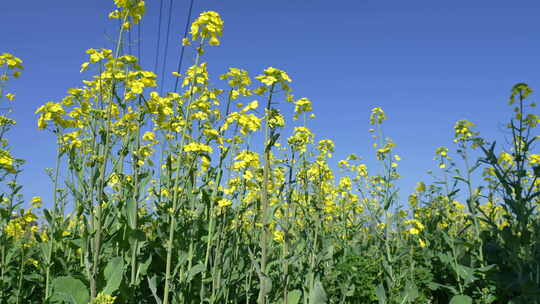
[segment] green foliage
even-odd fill
[[[195,44],[195,64],[178,77],[182,89],[162,94],[152,90],[158,86],[156,73],[142,69],[136,57],[122,53],[127,33],[144,15],[143,0],[114,1],[118,7],[110,16],[122,20],[115,50],[90,49],[81,69],[100,72],[58,102],[49,102],[38,109],[38,128],[51,131],[59,145],[55,167],[47,170],[54,191],[50,207],[43,210],[39,196],[31,200],[32,207],[24,209],[17,178],[23,162],[10,156],[7,142],[2,136],[14,123],[0,117],[0,180],[3,186],[0,196],[0,298],[2,303],[249,303],[312,304],[375,303],[384,304],[427,303],[540,303],[540,213],[540,155],[534,154],[538,117],[532,113],[531,90],[525,83],[515,85],[509,97],[514,114],[508,126],[511,136],[507,148],[481,138],[471,121],[458,121],[455,126],[455,150],[440,146],[434,155],[439,169],[430,184],[420,183],[405,203],[398,193],[400,156],[394,153],[395,142],[384,135],[382,124],[387,118],[382,108],[374,108],[369,119],[378,168],[369,168],[354,154],[339,162],[337,171],[331,159],[335,146],[329,139],[317,141],[307,126],[312,104],[307,98],[294,99],[289,76],[282,70],[267,67],[254,84],[246,71],[234,67],[220,77],[224,86],[214,85],[204,61],[205,48],[220,44],[223,22],[216,12],[205,12],[193,23],[191,40],[186,37],[184,44]],[[12,55],[0,55],[0,99],[15,97],[2,92],[6,79],[16,78],[22,66]],[[291,111],[276,108],[279,101],[293,105]],[[292,116],[291,134],[284,128],[287,116]],[[264,109],[258,109],[256,98],[265,102]]]

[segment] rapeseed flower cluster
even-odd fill
[[[145,1],[141,0],[114,0],[114,4],[119,8],[109,13],[109,19],[120,19],[122,22],[122,29],[126,30],[130,28],[132,23],[138,25],[145,12]],[[132,20],[127,20],[130,18]]]
[[[305,127],[295,127],[294,131],[292,136],[288,138],[288,144],[294,149],[303,153],[307,153],[307,145],[313,143],[314,134],[307,128]]]
[[[94,300],[92,300],[90,304],[114,304],[115,300],[116,300],[116,296],[112,296],[108,294],[103,293],[99,293]]]
[[[205,153],[212,153],[213,149],[209,146],[205,144],[194,142],[192,142],[184,146],[183,151],[186,152]]]
[[[264,70],[263,74],[256,76],[256,80],[257,79],[265,85],[269,87],[279,84],[284,92],[289,96],[291,89],[288,84],[288,83],[292,82],[291,78],[289,77],[287,73],[281,70],[272,67],[268,67],[268,68]],[[260,88],[256,90],[258,94],[261,95],[267,90]]]
[[[466,141],[471,139],[475,136],[479,134],[478,133],[471,130],[471,128],[475,126],[475,124],[469,121],[465,120],[460,120],[455,124],[454,128],[455,132],[455,137],[454,142],[461,142]]]
[[[213,11],[208,11],[200,14],[200,16],[191,24],[191,30],[192,42],[201,39],[209,39],[209,45],[218,46],[220,43],[218,37],[221,37],[223,33],[223,21],[218,13]]]

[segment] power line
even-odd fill
[[[161,80],[161,86],[160,95],[164,94],[163,93],[163,90],[165,86],[165,74],[167,58],[169,41],[170,39],[170,28],[172,16],[173,2],[173,0],[169,0],[169,7],[168,22],[167,27],[165,44],[164,57],[162,69]]]
[[[131,29],[129,29],[128,32],[128,51],[129,55],[130,55],[134,54],[132,52],[132,38]]]
[[[139,63],[142,67],[141,47],[141,43],[142,45],[141,38],[141,32],[142,20],[139,20],[139,22],[137,26],[137,56],[139,59]]]
[[[158,22],[158,36],[156,50],[155,61],[154,70],[157,74],[158,70],[158,67],[159,51],[161,35],[161,24],[163,5],[163,0],[160,0],[160,6]]]
[[[186,38],[187,36],[189,25],[190,23],[194,0],[190,0],[190,6],[188,11],[188,15],[186,21],[185,29],[184,33],[183,38]],[[182,43],[181,51],[177,68],[177,72],[180,74],[184,55],[185,47]],[[179,78],[180,77],[176,77],[174,89],[174,92],[176,92],[178,88]]]

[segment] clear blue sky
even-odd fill
[[[534,89],[540,89],[540,41],[538,19],[540,12],[540,2],[489,0],[420,1],[342,0],[338,1],[304,0],[249,1],[245,0],[195,0],[194,15],[207,10],[220,12],[225,23],[222,45],[206,53],[210,72],[216,77],[231,66],[247,69],[253,77],[269,65],[288,71],[293,81],[293,89],[296,97],[306,96],[313,101],[317,119],[310,124],[319,139],[330,138],[336,142],[336,161],[353,151],[361,156],[373,156],[368,120],[371,108],[381,106],[389,117],[384,131],[397,142],[397,151],[402,157],[400,171],[404,177],[401,185],[404,196],[411,192],[417,180],[429,180],[425,171],[437,167],[432,159],[435,148],[442,145],[450,146],[454,122],[461,119],[472,120],[488,139],[501,138],[500,129],[511,113],[506,101],[511,87],[517,82],[527,82]],[[91,77],[79,74],[80,64],[86,59],[85,50],[89,48],[110,47],[115,23],[106,17],[112,6],[112,0],[77,1],[68,0],[30,1],[0,1],[0,52],[11,52],[24,60],[25,70],[21,78],[9,84],[17,95],[14,118],[19,122],[10,135],[14,155],[27,160],[21,179],[27,199],[36,194],[50,198],[51,185],[43,168],[53,167],[55,152],[53,136],[36,128],[35,109],[46,101],[59,101],[68,88],[80,86],[80,79]],[[146,2],[148,10],[142,24],[142,62],[144,68],[152,70],[155,58],[158,22],[159,0],[151,0]],[[179,43],[186,19],[188,0],[174,0],[167,76],[172,71],[179,54]],[[165,21],[162,30],[162,47],[166,26]],[[166,13],[170,0],[164,0]],[[188,52],[186,64],[190,63]]]

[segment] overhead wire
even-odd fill
[[[141,40],[141,32],[142,20],[140,20],[137,26],[137,56],[139,59],[139,64],[142,65],[141,48],[142,41]]]
[[[190,8],[189,6],[185,27],[183,38],[187,38],[187,35],[192,13],[193,8],[194,0],[190,0]],[[182,43],[181,52],[179,57],[179,61],[177,67],[177,73],[180,73],[181,71],[184,54],[185,50],[185,47]],[[178,88],[179,81],[179,77],[176,77],[174,89],[173,91],[176,92]]]
[[[132,40],[133,42],[132,37],[131,30],[128,30],[128,43],[127,41],[128,47],[128,54],[130,55],[134,54],[132,52]]]
[[[160,95],[164,94],[163,93],[163,90],[165,86],[165,80],[166,80],[165,76],[165,72],[167,64],[167,59],[169,42],[170,38],[170,28],[172,16],[173,4],[173,0],[169,0],[169,10],[167,28],[165,38],[167,39],[165,40],[164,55],[162,68],[161,79],[162,84],[161,86]]]
[[[160,5],[158,21],[158,29],[157,42],[155,58],[154,70],[157,74],[158,70],[159,54],[161,35],[161,24],[163,5],[163,0],[160,0]]]

